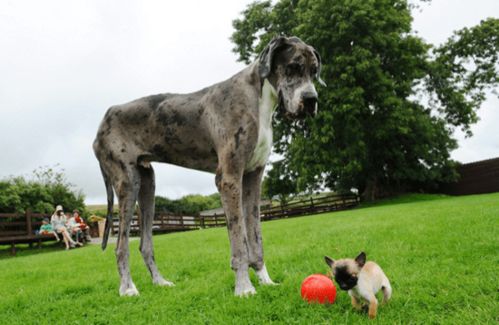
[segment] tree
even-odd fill
[[[284,169],[288,167],[283,160],[272,163],[272,168],[269,172],[264,179],[262,183],[262,197],[265,197],[271,200],[274,196],[278,196],[281,203],[285,203],[290,195],[296,193],[297,186],[296,181],[297,177],[291,172]]]
[[[337,191],[348,191],[354,187],[368,200],[402,191],[426,189],[456,179],[455,162],[450,159],[450,152],[458,146],[452,135],[455,128],[461,128],[469,133],[469,126],[476,121],[476,112],[484,97],[484,89],[498,84],[497,70],[499,24],[497,19],[489,19],[474,28],[458,32],[443,46],[435,49],[411,32],[411,7],[406,0],[335,0],[280,0],[274,6],[270,0],[252,3],[233,24],[235,31],[231,37],[240,60],[249,63],[272,37],[279,35],[295,35],[316,48],[323,58],[322,77],[328,85],[327,89],[318,85],[319,99],[319,114],[301,123],[278,119],[274,126],[274,150],[285,158],[275,173],[269,172],[273,184],[283,180],[296,179],[296,192],[326,186]]]

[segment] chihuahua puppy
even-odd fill
[[[366,254],[362,252],[354,259],[344,259],[334,260],[325,255],[325,262],[331,267],[333,277],[341,289],[347,291],[350,296],[353,307],[359,310],[362,309],[363,305],[368,304],[368,314],[371,319],[376,317],[378,302],[375,295],[381,289],[383,292],[383,303],[385,303],[391,298],[392,289],[388,279],[378,264],[371,261],[366,262]]]

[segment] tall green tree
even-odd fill
[[[285,203],[289,196],[296,193],[297,184],[296,183],[297,175],[292,172],[284,169],[288,167],[284,160],[282,160],[272,163],[272,168],[269,172],[264,179],[262,183],[262,197],[266,198],[271,199],[276,196],[278,197],[281,203]]]
[[[316,48],[322,56],[323,65],[322,76],[328,87],[318,85],[319,99],[319,114],[301,123],[278,119],[274,126],[274,150],[285,157],[279,171],[268,175],[273,178],[269,183],[294,179],[297,191],[326,186],[338,191],[346,191],[355,188],[368,200],[406,190],[425,189],[456,178],[455,162],[450,159],[450,152],[458,146],[453,136],[454,128],[461,128],[471,135],[470,125],[477,121],[476,112],[485,97],[485,90],[498,84],[498,45],[499,25],[497,19],[487,19],[474,28],[459,31],[442,46],[435,49],[411,31],[411,7],[406,0],[281,0],[274,4],[270,1],[253,2],[233,24],[235,31],[231,37],[240,60],[249,63],[274,36],[281,35],[296,35]],[[287,177],[279,176],[282,171]]]

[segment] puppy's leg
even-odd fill
[[[361,304],[358,300],[351,292],[352,291],[348,291],[349,296],[350,294],[351,299],[351,303],[353,307],[357,310],[361,310],[362,309],[362,305]]]
[[[378,302],[372,290],[370,289],[365,289],[363,288],[359,290],[361,297],[368,301],[368,315],[370,319],[374,319],[376,316],[377,312]]]
[[[369,301],[369,306],[368,315],[370,319],[374,319],[376,316],[377,312],[378,302],[376,298],[375,297]]]
[[[275,284],[270,277],[265,266],[263,255],[263,249],[260,220],[260,203],[261,181],[264,168],[258,168],[254,171],[244,174],[243,179],[243,205],[244,217],[249,247],[249,264],[255,271],[260,283],[264,285],[273,285]]]
[[[242,168],[239,173],[232,164],[222,161],[220,166],[217,170],[216,183],[220,193],[226,217],[231,249],[231,266],[236,275],[235,290],[235,296],[245,296],[255,294],[256,291],[250,280],[248,270],[249,266],[248,257],[248,242],[246,230],[246,226],[243,219],[242,198]]]
[[[160,273],[155,262],[153,245],[152,240],[152,230],[154,215],[154,205],[155,199],[154,195],[155,191],[155,185],[154,170],[150,167],[139,167],[138,168],[140,174],[141,182],[138,199],[139,206],[141,211],[140,226],[140,232],[141,236],[140,241],[140,251],[143,257],[143,259],[151,275],[153,283],[154,284],[162,286],[173,286],[173,283],[164,279]]]

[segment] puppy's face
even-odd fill
[[[366,254],[362,252],[354,259],[346,259],[334,260],[327,256],[325,256],[325,260],[327,264],[331,267],[333,276],[335,280],[339,286],[341,290],[347,291],[353,289],[357,284],[358,279],[358,275],[360,271],[364,265],[366,261]]]

